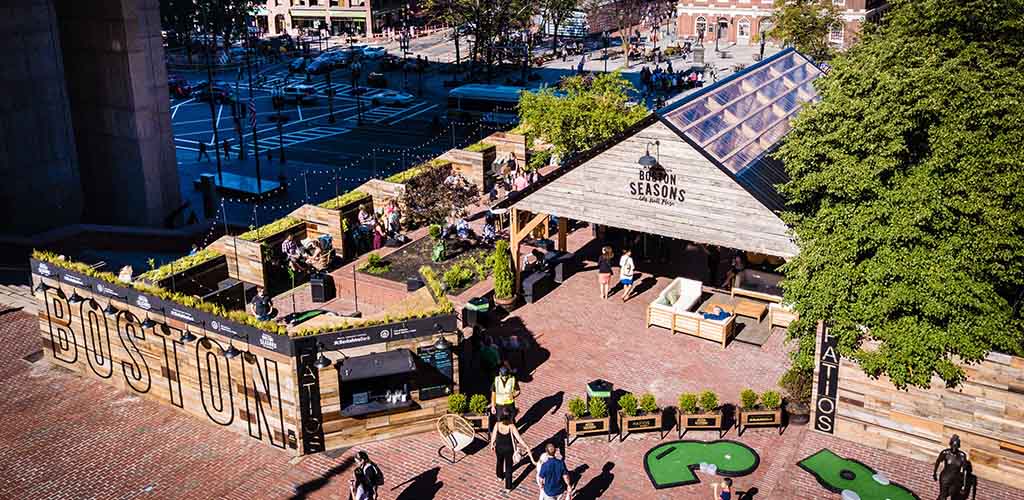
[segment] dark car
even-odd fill
[[[178,75],[168,74],[168,89],[171,96],[178,98],[183,98],[192,94],[192,87],[188,80]]]
[[[307,74],[316,75],[325,73],[332,70],[335,66],[331,60],[323,58],[316,58],[305,67]]]
[[[381,61],[379,67],[381,71],[389,71],[398,70],[402,68],[403,62],[402,58],[391,54],[389,54],[383,57]]]
[[[198,101],[205,101],[210,100],[212,95],[214,102],[221,103],[229,103],[235,101],[235,95],[230,87],[216,83],[211,88],[204,82],[198,89],[193,91],[192,96]]]
[[[291,61],[288,68],[290,73],[300,73],[305,71],[308,64],[308,60],[302,56]]]
[[[376,72],[371,72],[367,77],[367,85],[371,87],[378,88],[387,88],[387,81],[385,77],[382,73]]]

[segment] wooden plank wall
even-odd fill
[[[174,273],[173,277],[169,276],[156,283],[159,287],[191,295],[203,296],[217,290],[219,282],[229,277],[227,267],[228,263],[225,256],[218,256],[212,260],[182,271]]]
[[[52,363],[88,378],[177,409],[192,416],[226,428],[277,449],[297,455],[299,416],[295,396],[295,366],[291,357],[235,341],[236,347],[247,353],[228,361],[222,354],[229,344],[228,338],[194,326],[188,327],[200,340],[182,344],[180,337],[187,324],[150,312],[153,319],[166,324],[167,328],[143,329],[140,323],[146,316],[145,310],[114,301],[116,307],[130,310],[114,319],[104,316],[101,309],[108,300],[103,297],[95,307],[88,301],[72,306],[50,291],[40,306],[39,321],[41,338],[46,358]],[[85,298],[94,296],[88,289],[76,289]],[[72,291],[66,282],[61,285],[69,296]],[[37,292],[37,297],[42,302],[43,294]]]
[[[968,379],[960,388],[948,389],[936,376],[929,389],[912,388],[902,391],[893,386],[886,377],[871,379],[852,361],[843,358],[839,370],[835,436],[871,446],[904,456],[932,463],[940,451],[947,447],[951,434],[958,434],[978,476],[1018,488],[1024,488],[1024,358],[992,353],[980,364],[964,365]],[[814,388],[818,376],[816,370]]]
[[[222,253],[227,260],[229,276],[236,279],[261,286],[265,286],[262,249],[259,243],[238,239],[226,234],[211,244],[210,248]]]
[[[307,237],[315,238],[325,234],[331,235],[332,239],[332,246],[340,255],[344,255],[344,233],[342,229],[342,211],[329,209],[313,205],[306,204],[292,212],[290,216],[300,219],[306,222],[306,231]]]
[[[505,132],[496,132],[481,140],[483,143],[495,145],[498,156],[514,152],[521,163],[527,159],[526,136],[524,135]]]
[[[451,161],[453,170],[459,173],[484,193],[490,186],[489,177],[487,174],[491,169],[496,156],[496,148],[491,148],[481,152],[474,152],[457,149],[451,149],[440,158]]]
[[[405,191],[405,185],[376,179],[372,179],[359,187],[357,189],[368,194],[372,197],[372,203],[375,210],[383,209],[390,199],[400,200]]]
[[[320,397],[326,446],[328,450],[405,435],[433,430],[436,419],[447,412],[447,397],[442,397],[420,402],[418,389],[411,392],[414,401],[418,402],[419,408],[408,411],[386,415],[351,418],[341,416],[340,388],[336,368],[321,371],[320,383]],[[417,348],[433,345],[435,337],[421,337],[343,350],[345,356],[352,357],[365,355],[375,352],[385,352],[403,348],[411,350],[415,355]],[[458,392],[459,382],[459,349],[453,348],[453,370],[455,381],[454,391]],[[458,345],[457,335],[453,333],[444,337],[453,345]],[[334,361],[341,359],[337,351],[329,351],[325,354]]]

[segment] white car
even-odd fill
[[[393,90],[388,90],[372,96],[372,104],[377,105],[405,106],[411,104],[416,98],[412,95],[405,92]]]
[[[369,46],[362,49],[362,55],[369,59],[375,59],[380,58],[387,54],[387,50],[383,47],[377,47]]]
[[[282,89],[282,94],[286,101],[294,101],[298,104],[317,101],[317,93],[316,88],[310,85],[302,84],[288,85]]]

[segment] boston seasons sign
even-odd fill
[[[685,190],[677,186],[676,175],[669,173],[661,164],[656,164],[650,167],[641,167],[638,171],[638,179],[629,182],[629,192],[634,199],[658,205],[673,206],[678,202],[685,202]]]
[[[128,288],[111,284],[107,282],[39,261],[32,259],[32,268],[38,275],[59,280],[74,286],[91,290],[98,295],[116,300],[144,310],[156,312],[169,318],[173,318],[198,327],[240,340],[246,340],[251,344],[286,355],[292,355],[292,345],[288,337],[271,333],[188,307]]]

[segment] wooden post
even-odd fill
[[[515,207],[511,208],[510,227],[509,233],[510,239],[510,247],[513,263],[515,270],[515,292],[518,293],[521,285],[521,269],[519,259],[519,245],[521,240],[518,233],[519,225],[518,220],[519,211]]]
[[[541,225],[541,234],[543,239],[547,239],[550,237],[549,226],[550,226],[549,221],[550,216],[546,216],[544,221]]]
[[[558,234],[557,249],[563,252],[567,251],[567,240],[568,220],[563,217],[558,217]]]

